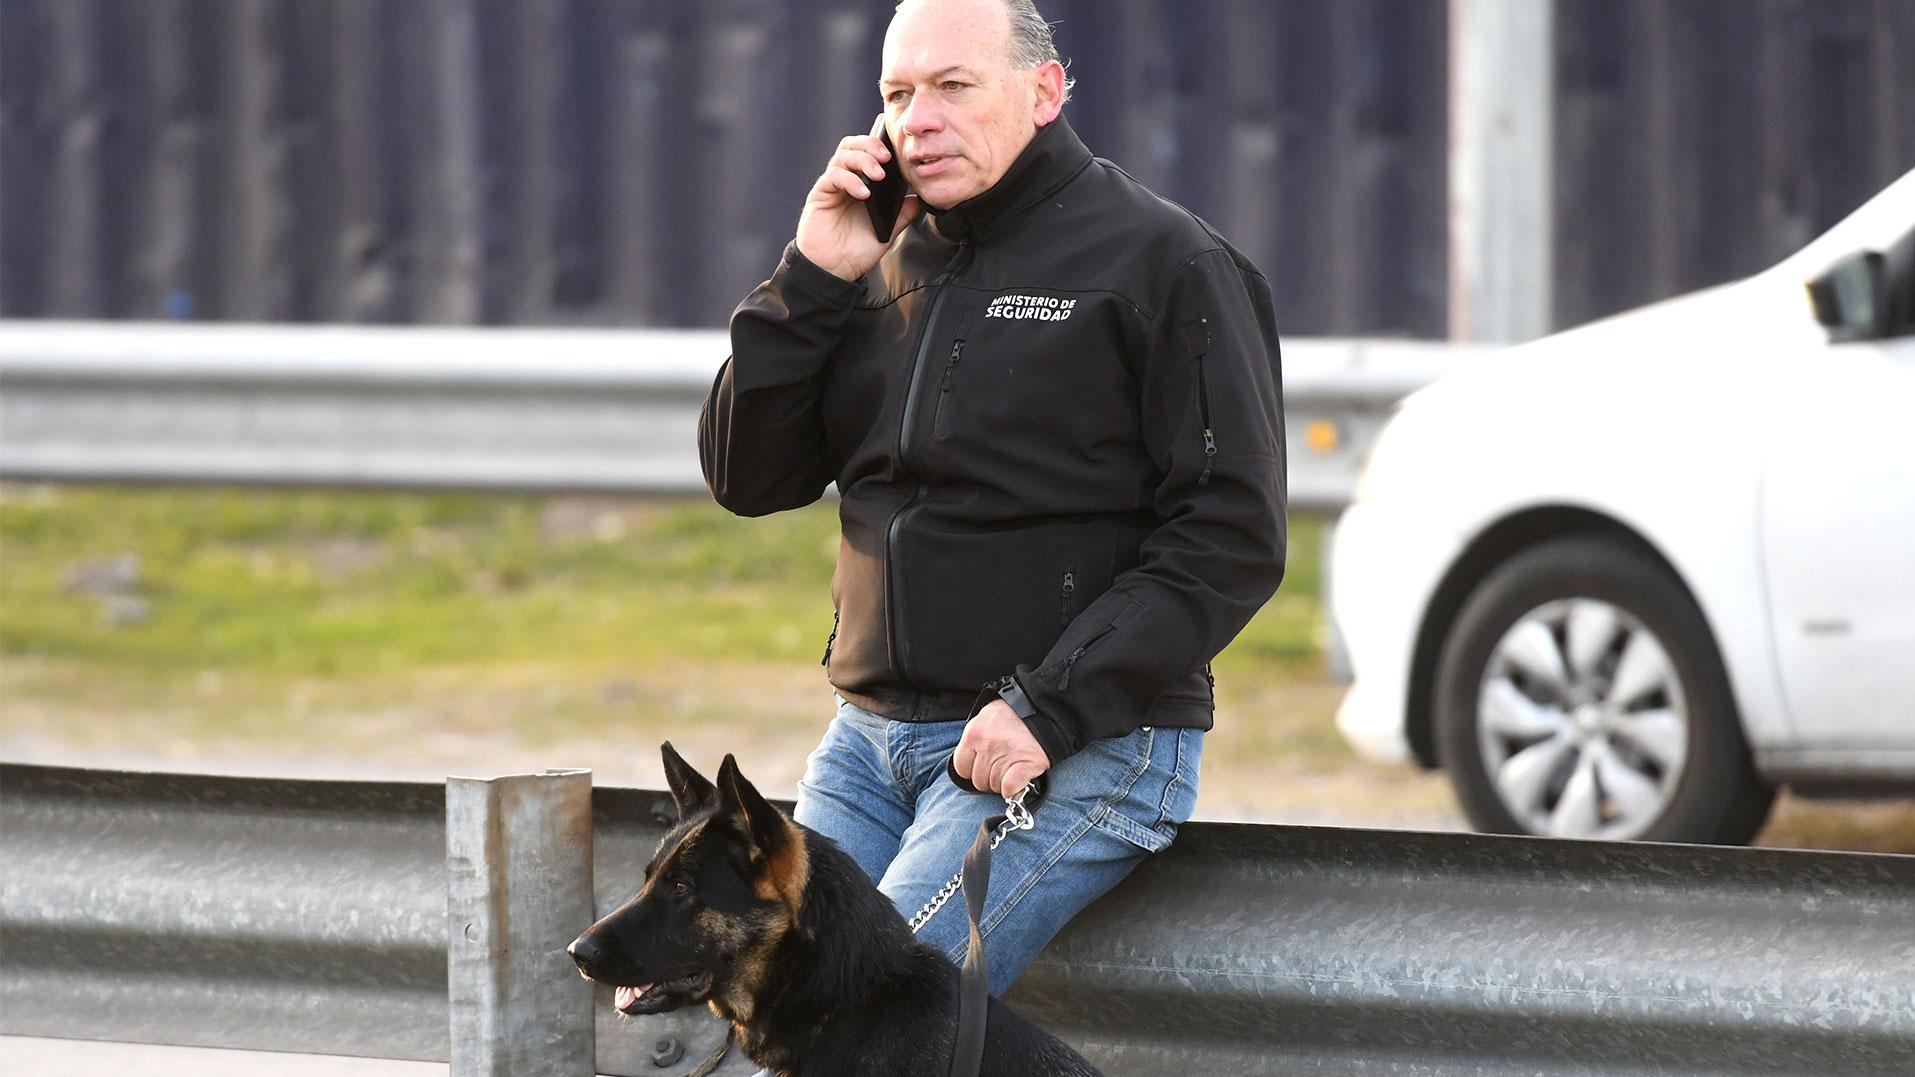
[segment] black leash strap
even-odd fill
[[[963,863],[963,888],[969,922],[967,950],[960,974],[958,1027],[950,1073],[952,1077],[978,1077],[981,1070],[989,995],[989,982],[980,922],[989,885],[992,835],[1007,817],[1000,815],[983,821]]]
[[[734,1041],[736,1033],[736,1029],[728,1026],[726,1035],[716,1048],[699,1066],[687,1073],[686,1077],[708,1077],[716,1071],[725,1058]]]

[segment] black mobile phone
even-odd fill
[[[888,161],[881,162],[884,178],[875,182],[863,176],[871,193],[865,204],[876,236],[883,242],[889,242],[905,197],[909,192],[897,154],[881,114],[874,125],[873,133],[879,135],[890,156]]]

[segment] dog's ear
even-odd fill
[[[768,856],[779,852],[792,838],[791,826],[782,813],[767,801],[741,773],[733,755],[726,754],[718,774],[721,811],[739,820],[758,852]]]
[[[681,819],[716,805],[719,800],[718,792],[713,783],[701,775],[682,759],[668,741],[662,744],[662,755],[666,777]]]

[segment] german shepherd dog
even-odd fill
[[[762,797],[727,754],[714,784],[688,766],[667,742],[661,753],[680,819],[656,848],[638,894],[585,931],[568,949],[586,978],[615,987],[615,1007],[625,1014],[653,1014],[703,1002],[733,1026],[740,1047],[753,1062],[785,1077],[942,1077],[950,1069],[957,1032],[959,969],[949,958],[916,940],[903,919],[849,856],[830,840],[796,823]],[[988,1004],[981,1072],[988,1077],[1086,1076],[1099,1073],[1076,1052],[992,997]]]

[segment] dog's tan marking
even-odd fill
[[[756,1010],[756,1002],[771,968],[771,956],[793,926],[782,914],[766,914],[754,922],[726,919],[723,925],[702,925],[711,930],[729,933],[732,937],[750,944],[736,952],[729,976],[716,986],[708,1005],[715,1014],[742,1027],[749,1024]]]
[[[748,922],[718,912],[709,908],[698,910],[694,918],[693,926],[700,938],[709,940],[721,946],[728,952],[740,950],[752,942],[754,935]]]
[[[635,903],[646,897],[674,864],[697,847],[698,839],[702,837],[707,827],[700,825],[681,835],[677,842],[667,851],[655,854],[655,866],[631,901]]]
[[[797,922],[809,876],[809,862],[803,832],[781,813],[781,818],[787,837],[779,850],[768,857],[765,867],[753,881],[754,890],[761,899],[779,901],[784,905],[793,923]]]

